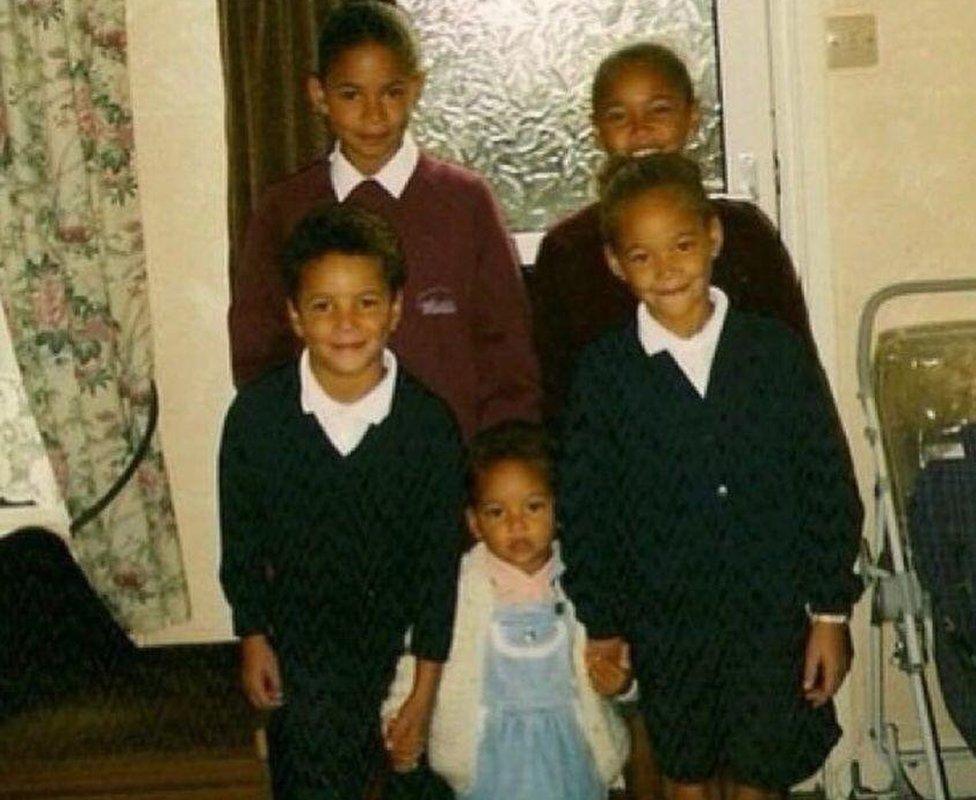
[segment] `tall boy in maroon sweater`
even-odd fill
[[[393,225],[404,248],[409,278],[404,292],[403,319],[390,344],[406,367],[450,405],[465,436],[506,418],[538,418],[539,371],[532,346],[527,304],[515,254],[497,206],[483,178],[419,152],[406,127],[422,84],[416,45],[400,11],[373,1],[340,6],[327,20],[319,41],[320,74],[309,79],[309,92],[314,108],[326,117],[338,144],[328,160],[321,160],[273,187],[255,210],[248,229],[242,260],[233,281],[229,321],[234,378],[238,385],[295,356],[298,346],[285,317],[285,297],[276,266],[281,246],[298,221],[319,205],[348,201],[380,215]]]

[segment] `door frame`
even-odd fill
[[[792,256],[801,280],[822,362],[832,382],[837,376],[837,350],[834,287],[827,209],[827,136],[825,114],[824,24],[820,0],[716,0],[716,11],[722,92],[737,99],[723,110],[723,119],[732,121],[726,128],[725,145],[728,194],[753,199],[777,224]]]
[[[716,25],[726,181],[725,195],[749,200],[759,206],[771,220],[778,223],[779,213],[777,191],[776,141],[767,0],[715,0],[714,11]]]
[[[764,0],[768,3],[769,36],[774,104],[776,146],[779,168],[779,224],[782,236],[798,266],[810,315],[811,323],[823,365],[832,384],[837,385],[838,355],[835,280],[828,210],[828,150],[826,114],[825,32],[822,0]]]
[[[780,233],[798,267],[813,331],[826,374],[836,392],[839,362],[835,292],[836,272],[832,255],[828,187],[828,137],[826,91],[826,36],[823,0],[766,0],[778,170],[778,206]],[[862,680],[857,669],[851,671],[834,702],[844,733],[822,770],[823,788],[828,800],[843,800],[851,795],[850,763],[857,757],[862,737],[862,726],[858,720],[859,706],[853,695],[860,690],[852,685]]]

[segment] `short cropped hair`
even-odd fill
[[[389,48],[399,59],[403,68],[411,75],[420,71],[420,49],[405,13],[393,3],[376,0],[344,0],[327,17],[318,39],[318,74],[324,78],[332,65],[346,49],[369,43],[374,43]]]
[[[711,219],[716,213],[703,185],[699,167],[695,162],[679,154],[660,152],[641,156],[611,156],[600,177],[600,203],[599,210],[601,235],[605,243],[611,244],[615,242],[621,207],[630,201],[649,190],[665,188],[675,191],[689,206],[705,220]]]
[[[380,262],[383,281],[393,294],[400,291],[406,282],[405,259],[395,231],[384,219],[375,214],[355,206],[334,204],[321,211],[314,211],[300,222],[289,237],[283,249],[281,260],[281,274],[288,297],[295,301],[300,288],[303,271],[309,263],[330,253],[374,257]]]
[[[685,63],[673,50],[662,44],[650,42],[639,42],[616,50],[601,61],[595,74],[591,89],[592,110],[595,114],[602,103],[611,82],[622,67],[632,64],[639,64],[659,74],[691,104],[695,102],[694,86]]]
[[[543,425],[523,420],[508,420],[489,427],[474,436],[467,447],[465,468],[468,503],[473,506],[477,501],[478,480],[488,470],[499,462],[510,460],[528,462],[541,471],[550,487],[554,485],[554,448],[550,437]]]

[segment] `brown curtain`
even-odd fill
[[[226,98],[226,128],[229,158],[229,219],[231,267],[232,274],[251,208],[267,186],[310,161],[325,145],[325,133],[308,106],[305,94],[305,78],[314,67],[317,33],[326,14],[338,0],[218,0]]]

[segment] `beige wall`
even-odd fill
[[[877,15],[880,59],[875,67],[827,71],[825,122],[827,128],[829,220],[834,277],[838,359],[836,383],[863,487],[871,487],[871,455],[861,434],[862,418],[856,400],[855,341],[858,315],[869,295],[885,285],[904,280],[976,276],[976,190],[976,87],[970,78],[976,71],[976,4],[969,0],[875,0],[871,2],[821,0],[825,13],[872,13]],[[955,300],[899,301],[878,319],[882,326],[957,316],[976,317],[976,297],[971,295]],[[890,675],[888,696],[892,716],[902,722],[905,739],[915,740],[912,705],[901,673]],[[863,717],[866,679],[862,657],[852,685],[853,715]],[[952,766],[951,777],[957,790],[973,793],[974,773]],[[867,643],[863,618],[857,630],[859,654],[866,655]],[[958,739],[942,712],[942,730],[947,743]]]
[[[156,374],[161,400],[161,435],[171,483],[191,596],[192,622],[152,637],[151,641],[212,639],[230,636],[228,614],[216,583],[217,541],[215,486],[215,454],[220,422],[231,395],[225,317],[227,302],[226,150],[224,140],[224,103],[215,2],[207,0],[127,0],[132,99],[143,210],[156,361]]]

